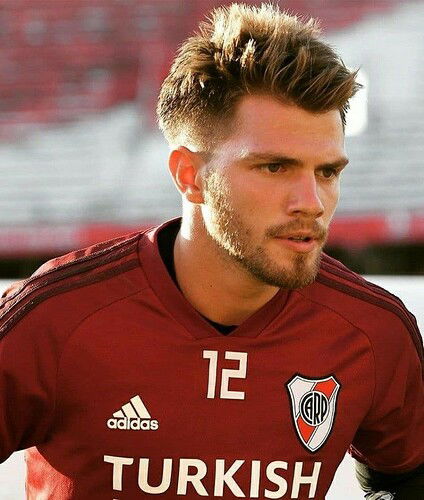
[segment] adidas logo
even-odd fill
[[[113,418],[110,418],[107,422],[107,426],[109,429],[132,430],[157,430],[159,426],[158,420],[151,419],[151,416],[140,397],[137,395],[130,399],[130,401],[122,406],[121,409],[113,413]]]

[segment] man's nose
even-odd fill
[[[288,211],[290,215],[305,215],[311,217],[317,218],[323,215],[324,211],[324,207],[320,197],[318,184],[316,176],[314,172],[302,172],[294,179],[289,195]]]

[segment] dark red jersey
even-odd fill
[[[9,291],[1,304],[0,433],[1,460],[5,460],[13,451],[27,448],[28,498],[126,500],[147,497],[174,499],[178,497],[324,499],[336,469],[349,446],[354,457],[378,471],[393,473],[411,470],[424,461],[424,416],[422,370],[422,342],[414,318],[397,298],[346,269],[338,262],[324,255],[317,280],[306,288],[293,291],[280,290],[274,298],[228,335],[222,335],[187,302],[167,272],[157,249],[157,228],[145,234],[136,234],[82,250],[49,262],[32,277]]]

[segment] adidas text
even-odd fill
[[[157,430],[159,426],[158,421],[153,419],[127,418],[111,418],[107,421],[107,425],[109,429],[132,430],[141,430],[145,431],[152,430]]]

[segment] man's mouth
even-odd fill
[[[285,233],[280,234],[282,235],[277,235],[277,237],[287,239],[293,241],[299,241],[308,242],[314,240],[320,241],[322,238],[320,234],[310,229],[305,231],[305,230],[300,230],[292,231]]]
[[[276,239],[277,240],[286,247],[297,252],[304,253],[310,252],[316,249],[319,245],[321,238],[316,235],[312,233],[302,233],[304,234],[296,233],[293,233],[285,235],[277,236]]]
[[[286,238],[293,241],[302,241],[306,242],[310,241],[315,238],[313,238],[308,236],[290,236]]]

